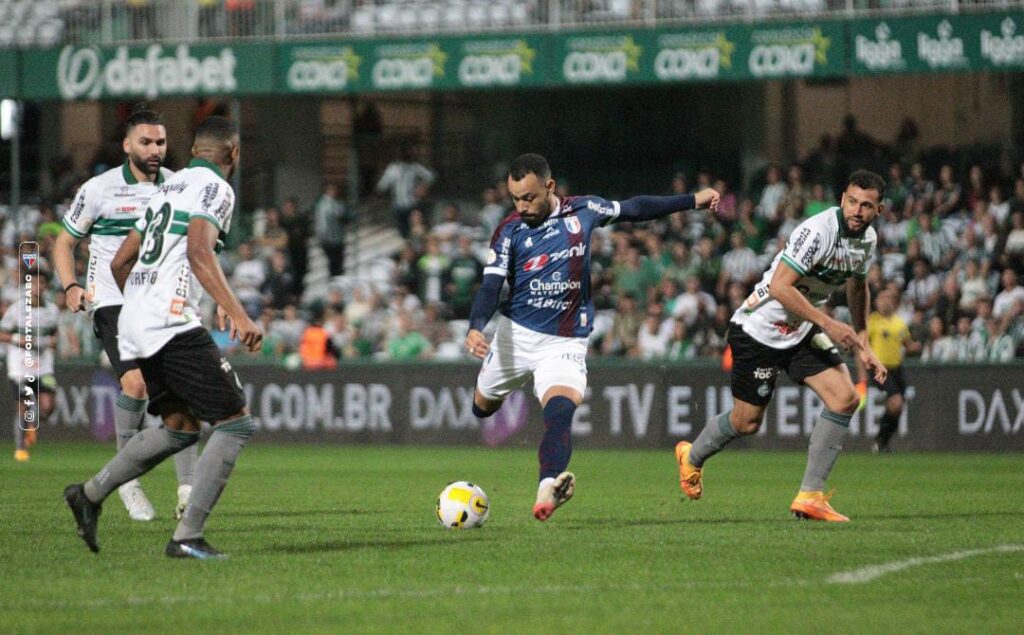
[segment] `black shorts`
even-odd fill
[[[906,390],[906,385],[902,371],[902,367],[888,368],[887,377],[885,383],[879,384],[872,375],[871,380],[871,384],[879,388],[889,397],[896,395],[904,395]]]
[[[205,329],[201,327],[176,335],[154,355],[137,361],[143,376],[149,396],[149,413],[159,415],[164,403],[171,402],[185,406],[191,414],[199,420],[214,423],[238,414],[246,407],[245,396],[240,382],[235,372]]]
[[[815,327],[798,345],[789,349],[776,349],[760,343],[747,334],[739,325],[732,323],[729,328],[728,339],[733,358],[733,366],[731,376],[731,389],[734,397],[752,404],[762,406],[768,404],[772,396],[779,370],[784,370],[795,383],[802,383],[808,377],[844,363],[836,346],[822,348],[811,342],[821,331]]]
[[[122,305],[101,307],[93,312],[93,326],[94,334],[99,338],[113,368],[119,378],[130,370],[138,369],[138,365],[135,360],[122,360],[118,348],[118,320]]]

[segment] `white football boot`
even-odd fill
[[[128,512],[131,519],[137,521],[152,521],[156,516],[154,508],[146,496],[142,489],[138,479],[134,479],[118,487],[118,492]]]
[[[536,502],[533,508],[534,517],[538,520],[544,521],[551,517],[555,510],[569,500],[573,496],[575,488],[575,476],[570,472],[566,471],[553,478],[549,477],[542,480],[539,485]]]

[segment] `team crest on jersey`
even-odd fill
[[[36,253],[26,253],[22,255],[23,262],[25,266],[31,268],[36,264],[38,258]]]
[[[564,223],[568,231],[573,234],[579,234],[582,230],[582,226],[578,218],[574,216],[563,219]]]

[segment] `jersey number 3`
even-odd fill
[[[169,203],[165,203],[155,214],[151,209],[147,209],[146,216],[146,228],[142,245],[140,260],[142,264],[150,265],[156,262],[161,254],[165,237],[165,233],[170,223],[172,216],[172,209]]]

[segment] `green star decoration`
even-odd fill
[[[728,40],[723,32],[719,32],[715,39],[714,46],[720,51],[720,65],[727,69],[731,68],[731,57],[737,45]]]
[[[428,48],[427,57],[432,58],[434,69],[434,75],[441,77],[445,76],[445,63],[449,55],[443,51],[439,45],[435,43],[430,45]]]
[[[626,66],[627,70],[637,72],[639,71],[639,59],[642,53],[642,47],[638,46],[632,36],[627,36],[624,41],[622,47],[622,51],[626,53],[627,59]]]
[[[815,28],[811,40],[815,47],[815,58],[816,62],[823,65],[828,63],[827,52],[831,44],[831,38],[824,36],[820,28]]]
[[[362,60],[362,58],[356,54],[351,47],[344,47],[341,57],[339,58],[345,62],[347,69],[347,75],[349,80],[358,80],[359,76],[359,66]]]
[[[533,74],[533,68],[532,63],[536,56],[536,51],[528,46],[525,40],[518,40],[516,46],[512,51],[521,59],[521,71],[528,74]]]

